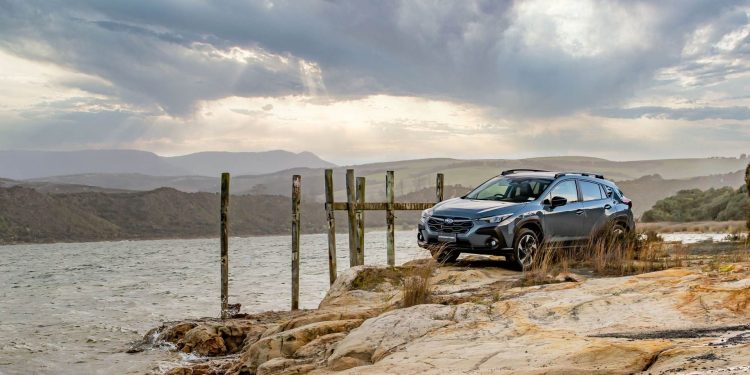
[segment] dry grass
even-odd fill
[[[358,273],[356,277],[352,282],[352,287],[359,290],[376,291],[380,289],[385,282],[394,285],[400,283],[405,269],[394,267],[381,268],[379,267],[367,267]]]
[[[564,281],[571,268],[587,270],[594,275],[601,276],[622,276],[656,271],[674,267],[682,267],[688,264],[688,247],[681,244],[666,244],[656,235],[643,237],[634,234],[623,237],[617,238],[610,236],[596,236],[583,246],[572,248],[563,248],[545,245],[540,248],[533,260],[532,264],[525,270],[519,285],[533,285],[551,283]],[[604,233],[612,233],[608,230]]]
[[[432,274],[438,266],[438,263],[432,259],[426,261],[410,268],[404,272],[402,283],[402,307],[408,307],[429,302],[432,287],[431,282],[431,278]]]
[[[694,263],[702,264],[704,271],[715,272],[728,272],[733,270],[735,263],[746,262],[750,261],[750,249],[746,242],[744,247],[716,254],[699,256],[693,259]]]

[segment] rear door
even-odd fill
[[[548,241],[557,242],[567,242],[580,240],[584,237],[583,230],[584,211],[580,200],[575,179],[568,179],[560,182],[552,188],[549,194],[545,197],[546,201],[551,201],[553,197],[558,196],[563,197],[567,199],[567,204],[553,208],[551,205],[545,205],[543,224],[544,234]]]
[[[607,210],[612,207],[610,200],[606,196],[601,185],[591,181],[583,180],[579,180],[579,186],[581,193],[582,202],[581,203],[584,210],[583,231],[583,235],[588,238],[593,234],[599,231],[606,225],[607,217]]]

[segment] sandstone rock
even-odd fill
[[[265,362],[257,368],[256,375],[284,375],[305,374],[314,369],[315,367],[309,360],[291,359],[278,357]]]
[[[319,305],[319,310],[340,311],[370,311],[379,309],[381,310],[396,305],[400,300],[399,296],[400,292],[396,285],[385,282],[378,283],[379,287],[374,290],[365,290],[359,289],[353,284],[356,279],[378,267],[357,266],[340,273],[335,281]]]
[[[453,323],[453,316],[456,309],[454,306],[434,305],[419,305],[408,308],[392,311],[366,321],[358,328],[351,332],[338,345],[328,360],[328,364],[333,368],[341,369],[346,368],[348,364],[367,362],[375,362],[399,346],[409,342],[415,338],[423,336],[433,330]],[[357,362],[346,358],[348,357],[355,358]]]
[[[342,357],[337,359],[329,364],[330,369],[336,371],[340,371],[362,366],[365,366],[370,364],[369,360],[367,360],[352,356],[348,356],[346,357]]]
[[[739,338],[720,341],[715,337],[711,338],[715,345],[736,342],[726,348],[710,348],[705,336],[714,326],[719,332],[723,326],[743,327],[750,315],[744,305],[748,274],[738,278],[728,273],[723,276],[708,275],[695,269],[673,269],[637,276],[591,279],[579,282],[506,289],[504,298],[492,305],[489,312],[468,304],[457,307],[450,319],[455,322],[432,330],[421,336],[406,337],[388,354],[378,359],[370,355],[391,345],[380,345],[383,328],[373,324],[380,319],[405,313],[417,317],[420,306],[391,312],[369,320],[342,340],[328,360],[329,370],[339,370],[359,366],[341,374],[438,374],[464,372],[471,373],[632,373],[650,369],[674,371],[681,368],[677,363],[668,361],[676,347],[685,346],[686,342],[701,343],[703,349],[692,353],[690,357],[713,359],[705,351],[726,351],[722,358],[735,358],[709,367],[739,373],[745,369],[740,353],[747,349]],[[683,334],[681,330],[689,331],[696,327],[707,327],[697,333]],[[398,323],[391,323],[391,330],[400,332]],[[750,341],[750,327],[745,333]]]
[[[585,277],[574,273],[568,272],[564,272],[566,273],[561,273],[556,276],[555,276],[554,280],[558,282],[583,282],[587,279]]]
[[[199,323],[193,322],[181,322],[176,324],[168,326],[162,331],[159,334],[159,339],[176,344],[180,340],[183,338],[186,333],[195,327]]]
[[[294,353],[294,357],[298,358],[311,357],[327,357],[326,354],[330,349],[347,335],[344,333],[333,333],[327,335],[321,336],[304,345]]]
[[[274,325],[263,332],[262,337],[266,337],[283,331],[287,331],[296,328],[314,323],[325,321],[331,321],[357,319],[363,320],[374,316],[376,312],[372,310],[355,310],[353,311],[326,311],[314,312],[307,315],[301,316],[280,324]]]
[[[216,329],[216,326],[206,325],[199,325],[186,333],[184,337],[180,340],[179,345],[184,353],[194,353],[203,356],[216,356],[226,354],[226,347],[223,339]]]
[[[164,374],[166,375],[210,375],[225,374],[231,366],[231,362],[224,359],[219,359],[213,361],[202,363],[193,364],[188,366],[179,366],[171,369]]]
[[[180,350],[187,353],[194,353],[203,356],[218,356],[235,353],[239,352],[244,346],[249,345],[255,342],[266,328],[265,326],[256,324],[252,321],[246,320],[228,320],[224,321],[206,322],[197,325],[184,334],[184,336],[179,340],[177,345]]]
[[[732,374],[745,374],[750,373],[750,363],[747,358],[750,353],[750,343],[736,346],[716,346],[706,345],[675,348],[666,350],[660,353],[653,364],[648,368],[649,372],[656,374],[681,373],[709,373]]]
[[[362,319],[349,319],[351,320],[330,321],[326,321],[314,323],[299,327],[262,338],[254,344],[245,352],[241,355],[241,365],[238,371],[243,371],[254,372],[260,365],[273,358],[286,357],[291,357],[299,349],[308,343],[319,337],[335,333],[347,332],[362,324]]]
[[[128,353],[137,353],[152,348],[162,346],[169,346],[174,345],[176,348],[178,341],[182,339],[187,332],[195,327],[198,323],[194,321],[187,321],[183,322],[171,322],[165,323],[161,326],[150,330],[145,334],[143,338],[135,342],[131,343],[129,347],[126,351]],[[164,345],[165,342],[169,345]]]

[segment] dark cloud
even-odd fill
[[[711,119],[750,120],[750,108],[738,106],[730,107],[710,107],[688,108],[674,108],[654,106],[641,106],[643,107],[621,108],[606,108],[593,111],[593,114],[601,117],[634,119],[635,118],[655,118],[693,121]]]
[[[112,84],[108,92],[131,104],[159,108],[177,117],[192,113],[197,102],[231,96],[271,96],[306,93],[314,89],[336,98],[373,94],[413,95],[472,102],[493,107],[506,114],[528,116],[557,115],[619,103],[652,82],[654,73],[668,66],[678,66],[680,74],[702,77],[700,82],[714,82],[741,68],[708,66],[699,59],[682,61],[682,49],[693,31],[706,24],[720,23],[709,37],[715,39],[748,22],[732,2],[689,1],[648,3],[624,2],[618,4],[626,13],[622,17],[638,17],[637,11],[646,7],[649,18],[656,20],[636,46],[620,48],[614,40],[605,52],[591,55],[570,53],[554,43],[529,44],[523,40],[529,31],[516,26],[517,17],[511,1],[419,2],[378,1],[374,2],[296,1],[136,1],[126,0],[92,1],[76,0],[56,1],[0,0],[0,48],[27,58],[47,61],[102,78]],[[262,56],[244,63],[219,56],[237,46]],[[307,63],[318,64],[324,81],[312,83],[302,73]],[[612,33],[611,25],[599,25],[595,14],[593,33]],[[746,41],[721,56],[748,52]],[[99,88],[80,85],[84,89],[99,93]],[[605,10],[612,7],[606,4],[595,3]]]

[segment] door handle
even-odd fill
[[[584,213],[584,210],[583,209],[579,209],[574,212],[578,215],[580,215]]]
[[[606,209],[610,209],[612,206],[609,204],[607,204],[603,207]]]

